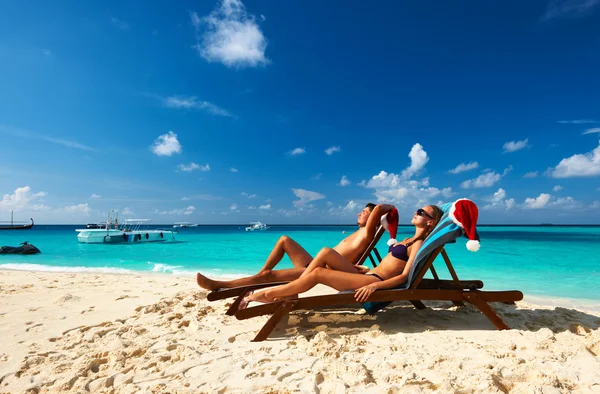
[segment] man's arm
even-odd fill
[[[373,210],[370,215],[366,225],[366,231],[368,239],[371,240],[374,238],[377,228],[380,223],[381,217],[390,211],[395,206],[390,204],[378,204]]]

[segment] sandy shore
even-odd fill
[[[0,271],[0,393],[58,393],[62,392],[135,393],[141,392],[162,393],[363,393],[430,392],[541,393],[600,392],[600,313],[572,309],[544,307],[522,302],[515,306],[495,305],[513,330],[499,332],[477,311],[469,307],[456,308],[449,303],[426,303],[430,308],[419,312],[407,304],[398,304],[373,317],[352,311],[338,312],[305,312],[294,314],[276,330],[268,341],[256,343],[249,342],[267,318],[263,317],[242,321],[223,315],[230,300],[209,303],[205,291],[198,290],[193,278],[162,275],[128,275]]]

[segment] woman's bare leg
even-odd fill
[[[197,283],[200,287],[212,291],[221,288],[229,288],[270,282],[285,281],[291,281],[300,277],[305,268],[293,268],[291,269],[265,271],[253,276],[236,279],[228,281],[221,281],[213,280],[199,273],[196,274]]]
[[[287,236],[285,235],[280,237],[259,273],[272,270],[281,260],[286,253],[289,256],[295,268],[304,268],[312,261],[312,256],[294,240]]]
[[[321,267],[327,267],[331,269],[344,272],[354,273],[358,272],[354,265],[343,256],[333,249],[327,247],[322,249],[310,263],[301,276],[305,276],[312,272],[315,269]]]
[[[333,288],[339,291],[346,290],[354,290],[380,280],[374,276],[355,273],[343,272],[321,267],[316,267],[311,273],[280,287],[275,288],[255,293],[245,298],[244,301],[249,302],[253,301],[264,302],[271,302],[279,299],[296,295],[309,290],[318,284],[323,284]]]

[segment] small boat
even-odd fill
[[[79,242],[86,243],[139,243],[175,241],[174,232],[170,230],[152,229],[148,227],[151,221],[148,219],[130,219],[123,221],[119,226],[118,217],[118,212],[112,210],[108,215],[107,223],[102,228],[80,229],[76,229]]]
[[[246,231],[252,231],[250,232],[259,231],[264,231],[270,228],[265,224],[261,222],[257,221],[259,222],[250,222],[251,226],[246,227],[245,230]]]
[[[31,245],[26,241],[20,244],[22,245],[17,247],[8,246],[4,246],[0,247],[0,254],[16,254],[25,255],[38,254],[42,252],[39,249],[33,245]]]
[[[198,227],[198,224],[193,224],[189,222],[176,222],[175,224],[174,222],[173,228],[185,228]]]
[[[14,214],[12,210],[11,213],[11,219],[10,224],[0,224],[0,230],[25,230],[30,229],[34,226],[34,221],[31,217],[31,224],[26,224],[22,222],[17,222],[17,225],[14,221]]]

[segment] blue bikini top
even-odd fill
[[[392,256],[400,260],[407,261],[408,261],[408,248],[406,245],[402,244],[399,244],[395,245],[391,245],[388,250],[388,252],[392,254]]]

